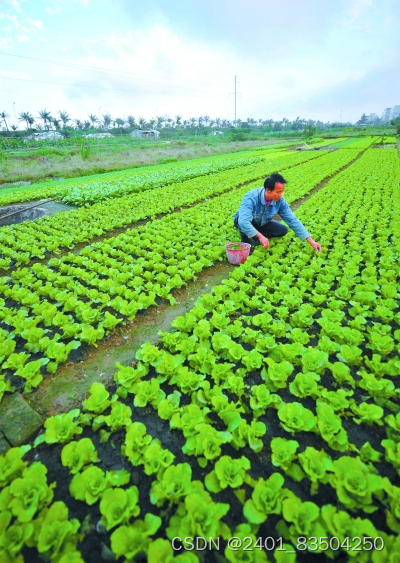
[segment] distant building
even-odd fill
[[[390,117],[391,121],[393,118],[393,120],[399,118],[400,116],[400,105],[397,105],[392,108],[391,107]]]
[[[370,123],[375,123],[379,121],[379,118],[377,114],[373,113],[372,113],[368,116],[367,117],[367,122]]]
[[[213,132],[209,133],[209,135],[213,136],[224,135],[224,132],[220,131],[211,131]]]
[[[157,140],[160,136],[160,132],[156,130],[144,130],[136,129],[129,134],[134,138],[153,139]]]
[[[385,123],[389,122],[390,118],[391,108],[386,108],[383,112],[381,117],[381,121]]]

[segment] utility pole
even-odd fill
[[[232,93],[230,93],[230,95],[234,95],[234,122],[236,126],[237,110],[237,95],[241,93],[237,92],[237,84],[241,83],[237,81],[237,78],[235,74],[234,81],[234,92]]]

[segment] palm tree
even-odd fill
[[[60,127],[60,120],[55,118],[53,118],[52,121],[52,123],[55,129],[59,129]]]
[[[123,127],[125,123],[125,120],[121,118],[116,118],[113,123],[115,127],[116,124],[119,127]]]
[[[13,131],[16,131],[17,130],[17,126],[16,125],[12,125],[10,126]]]
[[[163,127],[163,123],[165,122],[165,118],[162,116],[158,116],[157,118],[156,116],[157,124],[157,128],[159,129]]]
[[[217,117],[215,120],[215,124],[217,128],[219,128],[221,124],[221,119]]]
[[[203,118],[205,126],[207,127],[210,122],[210,117],[208,116],[204,116]]]
[[[7,131],[9,131],[8,126],[6,120],[7,119],[11,116],[4,111],[2,112],[0,112],[0,117],[5,124]]]
[[[136,125],[136,121],[134,117],[130,115],[126,118],[126,122],[130,125],[128,126],[133,127]]]
[[[85,129],[85,130],[90,128],[91,126],[91,121],[87,120],[86,119],[83,123],[83,129]]]
[[[34,119],[32,115],[28,112],[21,112],[18,117],[19,121],[25,121],[26,123],[26,127],[28,130],[33,123],[34,123]]]
[[[197,119],[194,117],[190,117],[192,118],[189,118],[190,127],[193,128],[197,125],[196,124]]]
[[[82,124],[81,120],[77,119],[73,121],[75,122],[77,128],[80,129],[84,128],[83,127],[83,122]]]
[[[180,127],[182,124],[182,116],[178,115],[176,115],[175,119],[176,127]]]
[[[98,123],[99,120],[97,116],[93,114],[90,114],[88,117],[90,121],[89,122],[89,126],[90,128],[90,123],[94,128],[95,126],[95,124]]]
[[[39,111],[39,118],[43,120],[45,130],[47,128],[48,130],[48,123],[51,123],[52,119],[51,115],[50,114],[46,109]]]
[[[65,128],[66,127],[68,122],[71,120],[69,114],[65,111],[63,111],[59,110],[58,113],[62,122],[63,122],[63,128]]]
[[[102,115],[103,119],[103,125],[107,130],[111,124],[113,120],[110,114],[108,113]]]
[[[138,121],[139,125],[141,129],[145,129],[146,127],[146,120],[142,117],[140,117]]]

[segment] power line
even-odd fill
[[[110,88],[98,86],[82,85],[74,84],[70,84],[48,81],[35,80],[27,79],[22,79],[7,77],[0,76],[0,79],[5,80],[13,80],[18,81],[40,83],[57,85],[70,86],[77,88],[90,88],[95,89],[117,91],[132,92],[144,94],[144,93],[149,94],[162,95],[178,97],[199,98],[210,98],[215,99],[226,100],[227,98],[212,96],[200,96],[188,95],[172,93],[168,93],[149,91],[127,89],[115,88]]]
[[[53,65],[80,69],[107,75],[119,77],[126,79],[133,79],[128,76],[131,75],[145,76],[149,77],[158,78],[157,76],[144,74],[145,73],[126,73],[122,74],[105,72],[109,70],[102,67],[90,67],[71,63],[59,62],[52,60],[13,54],[4,52],[0,52],[0,55],[8,56],[25,59],[49,63]],[[166,77],[162,77],[168,80],[191,82],[202,84],[216,84],[213,82],[205,82],[193,81],[186,79],[178,79]],[[135,78],[135,79],[143,82],[147,82],[160,85],[165,85],[192,91],[193,89],[180,86],[176,86],[169,84],[156,83]],[[226,87],[226,85],[218,84],[218,85]]]

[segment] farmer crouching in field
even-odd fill
[[[285,188],[286,181],[281,174],[275,173],[269,176],[265,181],[263,187],[253,189],[244,196],[238,211],[234,216],[234,225],[240,232],[242,242],[249,243],[253,246],[261,245],[265,248],[269,247],[269,238],[286,236],[288,228],[279,222],[271,219],[277,214],[282,218],[301,240],[306,240],[314,249],[317,253],[321,251],[321,245],[313,240],[310,234],[301,222],[294,214],[291,210],[283,195]]]

